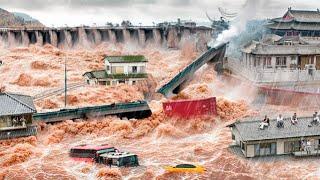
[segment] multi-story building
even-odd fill
[[[125,84],[134,85],[139,81],[143,80],[147,78],[146,69],[147,60],[144,56],[138,55],[135,56],[132,55],[128,56],[107,56],[105,59],[105,69],[96,71],[87,72],[83,75],[85,78],[87,83],[91,85],[99,84],[100,85],[115,85],[123,83]]]
[[[320,15],[319,10],[315,11],[299,11],[289,8],[283,17],[272,19],[270,24],[266,26],[275,34],[269,34],[267,35],[259,41],[253,41],[243,47],[241,59],[228,59],[227,68],[233,72],[249,80],[258,84],[268,85],[269,83],[282,85],[295,83],[312,84],[320,82],[320,38],[320,34],[317,28],[318,26],[320,31]]]

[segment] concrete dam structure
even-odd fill
[[[178,48],[181,41],[185,39],[195,38],[197,44],[197,48],[202,49],[211,38],[213,32],[212,28],[201,26],[168,26],[164,27],[156,26],[131,26],[127,27],[81,27],[49,28],[0,28],[0,39],[8,46],[20,45],[25,46],[32,44],[42,45],[49,44],[58,47],[74,47],[77,45],[84,45],[89,43],[95,45],[97,45],[103,42],[118,43],[123,43],[132,42],[137,43],[142,46],[145,46],[148,42],[158,44],[170,48]]]

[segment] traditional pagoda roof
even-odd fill
[[[111,63],[131,63],[144,62],[148,62],[146,58],[144,56],[140,55],[127,55],[125,56],[109,56],[105,57],[105,60]]]
[[[309,126],[311,121],[313,120],[313,117],[301,117],[303,118],[298,118],[298,122],[295,126],[291,124],[291,119],[289,118],[284,119],[284,128],[278,128],[276,125],[276,120],[270,120],[270,125],[263,130],[259,129],[259,126],[262,120],[246,121],[238,121],[232,124],[228,125],[228,127],[232,127],[237,129],[239,133],[242,140],[245,141],[256,141],[265,140],[278,139],[295,138],[315,136],[320,136],[320,125]]]
[[[22,95],[18,94],[4,93],[0,93],[0,116],[10,116],[24,114],[28,114],[35,113],[36,111],[36,109],[33,103],[33,100],[31,96]]]
[[[290,8],[289,8],[287,12],[285,13],[283,17],[282,17],[271,19],[270,23],[266,25],[268,28],[278,30],[290,30],[311,31],[320,31],[320,12],[318,8],[316,11],[298,10],[294,10]]]
[[[300,10],[294,10],[290,8],[289,8],[287,12],[285,13],[283,17],[277,18],[272,19],[273,22],[293,22],[293,21],[297,22],[314,23],[320,23],[320,12],[318,8],[316,11]]]

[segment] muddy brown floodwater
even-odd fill
[[[162,111],[162,102],[167,100],[159,95],[151,96],[156,98],[149,103],[153,113],[151,117],[141,120],[124,121],[115,117],[91,118],[87,121],[82,120],[62,122],[54,125],[38,124],[39,132],[37,137],[30,137],[0,141],[0,179],[133,179],[271,179],[317,179],[320,174],[319,159],[296,159],[288,157],[284,157],[253,159],[246,159],[232,152],[228,147],[231,142],[231,135],[226,125],[241,117],[260,116],[264,113],[276,112],[286,110],[291,113],[297,109],[281,106],[264,105],[263,111],[251,105],[258,90],[247,83],[235,82],[224,78],[218,77],[214,72],[212,65],[207,65],[199,70],[176,99],[195,98],[217,96],[218,117],[207,117],[188,119],[174,119],[166,117]],[[151,75],[147,81],[138,86],[99,87],[85,86],[68,91],[68,103],[70,107],[75,107],[110,103],[115,102],[127,102],[142,99],[148,91],[152,91],[166,82],[171,78],[198,55],[192,42],[187,41],[182,46],[181,50],[171,50],[150,46],[142,48],[131,45],[115,45],[104,43],[94,48],[86,49],[81,48],[60,50],[49,45],[11,48],[12,49],[1,48],[0,57],[4,64],[0,67],[1,91],[22,93],[30,95],[36,95],[54,89],[62,88],[64,80],[64,60],[68,62],[68,83],[79,83],[83,82],[82,74],[87,71],[103,68],[103,55],[144,54],[149,60],[147,70]],[[123,151],[129,151],[135,153],[139,156],[140,166],[131,168],[109,168],[103,165],[72,161],[68,155],[69,149],[74,146],[85,143],[94,144],[110,144]],[[168,173],[162,168],[167,165],[175,165],[180,163],[189,163],[202,165],[208,170],[203,174]],[[56,95],[35,101],[38,111],[47,111],[63,107],[63,94]]]

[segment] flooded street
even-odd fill
[[[124,121],[115,117],[93,118],[86,120],[67,121],[53,125],[38,123],[38,137],[30,137],[0,141],[0,179],[147,179],[276,179],[280,178],[289,179],[315,179],[319,174],[319,159],[297,159],[290,157],[278,157],[247,159],[230,149],[231,139],[230,130],[226,126],[239,118],[256,116],[261,117],[266,113],[270,114],[285,111],[289,114],[298,110],[290,107],[265,105],[256,108],[254,102],[257,92],[255,87],[248,83],[235,81],[226,77],[218,77],[211,66],[207,65],[199,70],[185,88],[176,98],[181,99],[203,98],[217,96],[217,104],[218,116],[189,119],[174,119],[166,117],[162,111],[162,103],[167,99],[160,96],[149,102],[153,115],[146,119],[140,120]],[[43,47],[33,46],[26,48],[2,49],[1,59],[5,62],[0,68],[1,84],[7,91],[35,95],[53,88],[63,88],[63,64],[64,58],[68,58],[68,77],[70,83],[79,83],[83,81],[82,74],[89,70],[103,68],[103,54],[113,55],[128,54],[144,54],[149,60],[147,71],[153,77],[146,82],[151,84],[153,90],[166,82],[181,69],[194,59],[199,53],[187,45],[181,50],[165,50],[161,48],[130,50],[123,46],[112,46],[105,44],[91,50],[61,50],[47,45]],[[138,155],[140,166],[129,168],[110,168],[100,164],[93,164],[75,161],[68,157],[70,148],[80,144],[109,144],[123,151],[133,152]],[[79,107],[89,105],[106,104],[114,102],[126,102],[143,99],[146,88],[135,86],[121,85],[116,88],[112,87],[103,87],[85,86],[69,91],[68,101],[69,107]],[[180,164],[187,163],[205,166],[206,170],[204,174],[166,173],[163,166]],[[36,101],[37,111],[47,111],[63,107],[63,94],[59,94]]]

